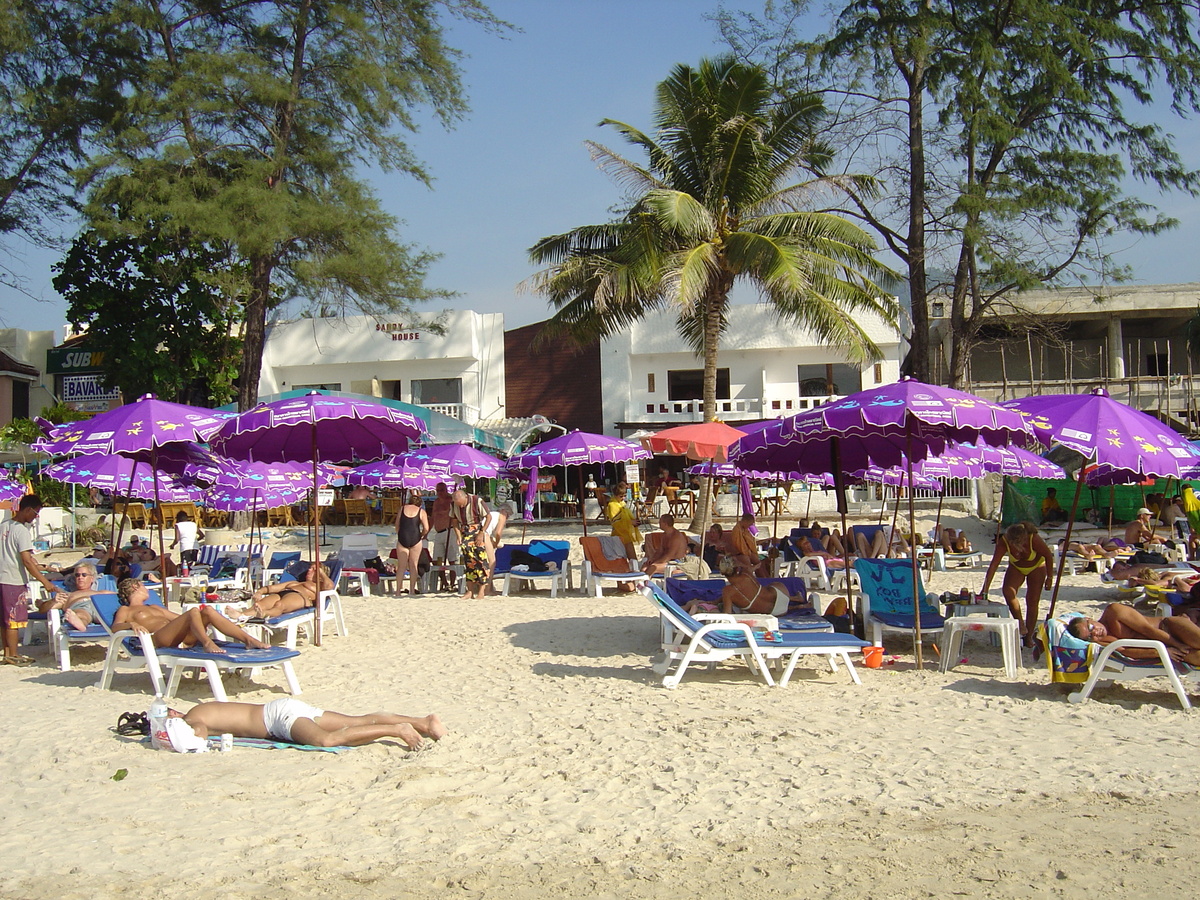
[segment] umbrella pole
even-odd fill
[[[1110,538],[1112,534],[1114,513],[1115,502],[1115,484],[1110,486],[1110,499],[1108,519],[1108,532]]]
[[[813,485],[806,482],[806,489],[807,497],[805,519],[807,523],[810,519],[811,509],[811,502]]]
[[[915,546],[911,546],[910,552],[912,575],[913,606],[914,612],[914,645],[917,670],[923,669],[922,642],[920,615],[920,594],[917,556]],[[911,449],[911,428],[906,438],[906,462],[908,477],[908,508],[910,528],[910,532],[915,528],[915,509],[913,485],[913,475]]]
[[[930,571],[932,574],[934,555],[941,538],[941,532],[940,519],[943,507],[944,497],[944,484],[943,489],[939,494],[939,498],[935,520],[935,528],[933,534],[930,557]]]
[[[151,467],[153,480],[154,492],[155,508],[160,509],[160,505],[157,466],[157,445],[152,443],[151,446]],[[160,570],[162,569],[163,545],[163,527],[159,528],[159,564]],[[163,591],[165,606],[168,592]]]
[[[830,442],[830,462],[834,483],[836,506],[840,516],[842,531],[845,590],[845,599],[847,612],[853,623],[856,617],[851,600],[851,564],[852,544],[847,527],[847,506],[844,477],[841,471],[839,438],[833,438]],[[862,630],[866,630],[864,621]]]
[[[312,525],[313,562],[320,566],[318,542],[319,538],[320,508],[318,500],[318,458],[316,425],[314,421],[312,432],[313,499],[313,514],[310,518]],[[318,567],[315,585],[317,596],[314,612],[314,628],[313,641],[315,646],[321,646],[323,629],[322,624],[323,617],[322,601],[320,595],[320,571]]]
[[[778,538],[779,509],[783,501],[780,494],[781,488],[781,477],[777,474],[775,483],[774,512],[772,530],[772,537],[773,541],[777,546]]]
[[[581,513],[583,528],[584,537],[588,535],[587,526],[587,522],[584,499],[585,501],[584,475],[583,468],[581,465],[578,470],[579,472],[579,506]]]
[[[124,522],[127,514],[121,513],[119,527],[116,521],[117,517],[114,515],[112,547],[114,556],[119,551],[120,543],[123,538]],[[132,493],[134,482],[134,476],[136,472],[138,462],[135,456],[131,470],[129,481],[128,491]],[[128,504],[130,495],[127,491],[126,507]]]
[[[880,482],[881,492],[881,507],[877,524],[881,527],[886,511],[886,505],[887,487],[886,483]],[[898,493],[897,495],[897,509],[898,507]]]
[[[1087,466],[1085,460],[1085,465],[1081,467],[1078,474],[1076,490],[1062,545],[1062,551],[1059,556],[1058,564],[1054,579],[1054,583],[1048,611],[1046,617],[1047,622],[1053,617],[1068,549],[1084,480],[1084,476]]]

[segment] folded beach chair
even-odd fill
[[[1200,680],[1200,670],[1186,664],[1171,661],[1165,643],[1144,639],[1121,639],[1106,645],[1101,645],[1076,638],[1067,631],[1067,624],[1082,613],[1065,613],[1039,624],[1038,633],[1045,652],[1045,656],[1052,683],[1082,684],[1081,688],[1068,694],[1068,701],[1079,703],[1086,702],[1099,682],[1129,681],[1149,677],[1166,677],[1185,711],[1192,707],[1182,682]],[[1133,659],[1121,653],[1122,648],[1142,648],[1156,650],[1158,659]]]
[[[762,632],[737,621],[737,617],[718,614],[704,614],[694,617],[686,612],[657,584],[647,582],[640,589],[656,608],[664,625],[664,640],[662,659],[653,663],[653,671],[664,676],[663,685],[669,688],[677,687],[690,665],[696,662],[715,664],[735,657],[758,671],[769,686],[776,686],[766,661],[788,659],[778,682],[779,687],[787,684],[801,656],[820,655],[828,659],[832,670],[836,672],[839,658],[846,666],[854,683],[861,683],[849,654],[860,651],[867,643],[851,635],[823,632]],[[672,663],[678,663],[671,673]]]
[[[203,649],[155,648],[152,635],[122,631],[110,634],[109,645],[99,683],[101,689],[110,690],[113,676],[118,671],[148,672],[154,693],[167,697],[174,695],[184,671],[188,669],[202,669],[207,677],[214,699],[225,702],[227,697],[220,674],[222,670],[242,670],[250,676],[264,668],[282,668],[290,693],[297,695],[302,691],[290,660],[299,656],[299,651],[282,647],[274,647],[263,650],[250,649],[239,643],[217,642],[223,653],[211,653]],[[92,599],[98,613],[110,630],[118,605],[114,595],[101,595]],[[164,667],[170,669],[169,680],[164,677]]]
[[[569,558],[570,544],[566,541],[535,540],[525,545],[502,545],[496,552],[495,576],[504,575],[502,595],[507,597],[515,581],[518,590],[549,583],[552,598],[557,598],[560,588],[566,590],[573,587]],[[550,568],[545,571],[519,570],[513,571],[512,554],[517,548],[540,559]]]
[[[341,564],[341,577],[347,580],[346,590],[357,587],[362,597],[370,597],[370,584],[365,564],[366,560],[378,556],[377,536],[373,532],[348,534],[342,537],[342,545],[336,557]],[[334,583],[341,590],[340,584]]]
[[[859,607],[865,628],[874,646],[882,646],[882,637],[884,630],[912,634],[915,630],[915,618],[913,612],[913,574],[911,559],[860,559],[854,561],[854,569],[860,578]],[[920,624],[923,637],[941,634],[946,620],[937,610],[937,594],[926,592],[918,576],[916,587],[920,600]]]
[[[636,561],[626,557],[624,547],[618,536],[586,536],[578,538],[583,554],[583,569],[581,579],[581,588],[584,593],[598,598],[602,596],[603,584],[632,585],[648,580],[648,576],[637,569]],[[611,545],[612,551],[618,555],[611,559],[605,552],[605,541]]]

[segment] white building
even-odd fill
[[[841,396],[899,379],[902,336],[877,317],[862,316],[858,322],[882,351],[882,359],[862,370],[848,363],[843,355],[804,329],[779,322],[771,308],[760,304],[731,306],[727,331],[722,335],[718,360],[718,417],[727,422],[745,422],[794,414]],[[601,346],[602,394],[605,430],[623,436],[639,430],[702,421],[702,360],[682,343],[673,313],[663,312],[647,317],[624,332],[605,341]]]
[[[503,315],[446,310],[440,314],[411,317],[381,317],[313,318],[269,325],[258,394],[263,396],[305,389],[324,389],[387,398],[421,405],[471,424],[483,419],[503,418],[505,409],[504,334]]]

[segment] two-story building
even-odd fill
[[[468,423],[505,416],[505,382],[503,315],[453,310],[409,318],[383,317],[307,318],[269,325],[259,386],[259,396],[309,389],[324,389],[379,397],[420,405]]]
[[[1196,433],[1200,424],[1200,364],[1189,349],[1189,325],[1200,316],[1200,283],[1183,284],[1065,288],[1027,292],[1004,299],[969,355],[965,389],[989,399],[1010,399],[1033,394],[1086,392],[1094,387],[1105,387],[1116,400],[1155,413],[1184,433]],[[948,319],[940,318],[949,306],[935,301],[930,305],[933,318],[933,381],[945,383],[952,346]]]
[[[872,386],[898,380],[902,336],[876,317],[861,317],[858,322],[881,350],[883,358],[862,368],[851,364],[839,350],[817,339],[809,330],[780,322],[770,307],[760,304],[733,306],[720,345],[717,374],[717,417],[732,424],[791,415]],[[703,362],[680,338],[673,313],[661,312],[646,318],[601,344],[601,393],[606,431],[620,436],[702,420]]]

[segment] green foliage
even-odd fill
[[[72,170],[85,159],[84,143],[115,118],[123,103],[121,88],[131,62],[117,33],[90,20],[86,3],[69,0],[0,0],[0,233],[19,233],[38,242],[47,240],[46,222],[61,215],[74,189]]]
[[[15,443],[29,444],[43,436],[41,430],[31,419],[21,418],[16,418],[0,429],[0,443],[11,445]]]
[[[151,391],[168,400],[206,406],[225,404],[233,395],[233,382],[240,359],[241,341],[233,334],[241,310],[236,301],[239,284],[244,285],[244,274],[228,252],[180,238],[167,229],[141,231],[140,236],[104,239],[91,232],[75,240],[65,258],[55,266],[54,287],[68,300],[68,318],[74,325],[85,327],[98,346],[105,347],[104,376],[107,385],[118,387],[127,398]]]
[[[30,481],[32,491],[40,497],[44,505],[71,508],[72,485],[47,478],[34,477]],[[76,487],[76,497],[86,500],[87,490],[83,487]]]
[[[655,309],[675,309],[679,334],[705,363],[705,416],[715,415],[715,375],[720,336],[726,330],[730,290],[739,279],[754,284],[783,320],[809,328],[858,363],[877,358],[879,351],[854,318],[870,312],[893,324],[898,310],[874,280],[893,274],[873,261],[871,237],[842,217],[806,209],[818,184],[791,179],[821,173],[830,151],[814,137],[825,110],[816,95],[799,94],[773,102],[765,70],[726,58],[702,61],[698,68],[680,65],[658,86],[654,136],[621,122],[605,120],[648,159],[643,165],[595,143],[589,146],[602,167],[630,189],[626,212],[619,220],[544,238],[529,251],[533,262],[548,266],[529,282],[557,308],[543,335],[567,333],[581,340],[606,336],[626,328]]]
[[[57,424],[61,424],[74,421],[79,421],[90,418],[90,414],[71,408],[64,403],[60,402],[42,408],[40,416],[50,422]]]
[[[175,227],[207,246],[225,246],[246,268],[245,346],[240,370],[239,403],[244,409],[257,396],[266,310],[287,299],[303,298],[323,308],[408,311],[409,305],[446,294],[424,287],[424,274],[432,255],[394,240],[395,223],[359,176],[362,164],[404,172],[426,182],[426,173],[398,135],[415,127],[414,111],[424,106],[447,125],[465,110],[455,52],[445,43],[441,16],[459,17],[496,30],[503,27],[477,0],[349,0],[331,5],[299,0],[251,0],[235,4],[160,4],[151,0],[115,0],[103,21],[126,29],[138,46],[143,74],[131,91],[129,106],[85,174],[89,184],[88,216],[104,237],[113,238],[153,223],[159,228]]]
[[[1026,0],[999,5],[981,0],[952,3],[922,0],[857,0],[843,7],[831,35],[807,44],[790,29],[802,2],[770,3],[764,18],[723,16],[725,35],[750,58],[764,60],[786,84],[798,83],[839,96],[837,130],[843,166],[880,173],[888,190],[878,200],[851,192],[852,213],[871,225],[910,268],[914,321],[925,319],[925,267],[935,265],[954,274],[949,285],[955,358],[951,381],[961,378],[975,337],[994,305],[1006,294],[1094,275],[1117,280],[1129,274],[1113,265],[1108,252],[1113,234],[1151,234],[1176,224],[1125,192],[1127,176],[1195,196],[1200,188],[1200,173],[1188,170],[1164,128],[1138,120],[1131,111],[1165,99],[1179,113],[1195,112],[1200,91],[1200,49],[1195,40],[1195,4],[1174,0],[1154,5]]]

